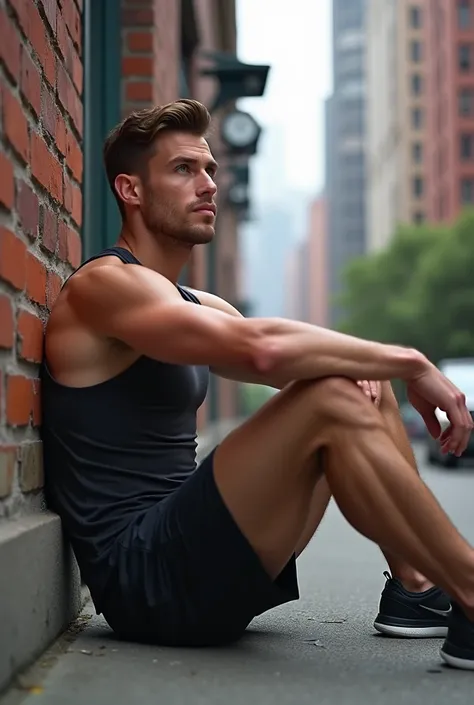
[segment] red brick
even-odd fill
[[[51,87],[55,88],[56,84],[56,64],[57,64],[55,55],[48,42],[42,56],[42,63],[45,76]]]
[[[14,176],[13,165],[7,156],[0,151],[0,203],[4,205],[9,210],[11,210],[14,204]]]
[[[67,236],[67,257],[69,262],[74,269],[78,268],[81,262],[82,251],[82,247],[81,240],[79,236],[76,232],[69,228],[68,227]]]
[[[42,66],[43,64],[43,60],[48,42],[44,23],[34,3],[28,3],[27,18],[28,26],[25,31]]]
[[[33,416],[32,420],[34,428],[41,425],[41,383],[39,379],[33,379],[33,410],[32,408]]]
[[[57,15],[58,9],[56,0],[40,0],[43,6],[44,12],[53,33],[56,33],[56,25]]]
[[[57,40],[60,51],[65,61],[67,59],[68,49],[68,43],[71,41],[69,37],[67,32],[66,25],[62,20],[60,16],[60,20],[57,25]]]
[[[153,52],[153,33],[150,31],[145,31],[143,32],[130,32],[127,37],[127,45],[129,50],[135,52]]]
[[[56,136],[57,126],[59,115],[59,111],[49,90],[45,89],[43,92],[41,101],[42,105],[41,108],[41,113],[44,127],[54,140]]]
[[[81,18],[78,10],[73,0],[62,0],[62,13],[73,42],[76,47],[80,50],[82,45],[81,36]]]
[[[82,94],[83,86],[83,66],[81,61],[76,52],[73,53],[72,70],[72,78],[75,86],[80,96]]]
[[[37,116],[39,116],[41,107],[41,78],[38,70],[32,61],[25,47],[22,47],[21,56],[21,90],[24,96],[31,106]]]
[[[13,24],[4,11],[0,6],[0,35],[1,39],[0,46],[0,58],[4,63],[11,77],[18,83],[20,78],[20,39],[17,31]]]
[[[78,132],[82,137],[83,129],[83,106],[81,101],[72,83],[71,82],[68,91],[68,98],[69,112],[71,116],[72,121]]]
[[[64,221],[60,220],[58,224],[58,256],[62,261],[66,261],[68,257],[68,226]]]
[[[125,9],[122,13],[122,25],[128,27],[138,26],[151,27],[154,23],[154,14],[152,9]]]
[[[32,380],[21,375],[11,375],[7,377],[6,402],[6,411],[7,423],[11,426],[24,426],[28,425],[33,409],[33,385]]]
[[[134,76],[147,77],[153,77],[153,57],[125,57],[122,61],[122,75],[126,77]]]
[[[35,257],[32,253],[28,252],[27,254],[26,273],[26,289],[28,297],[33,301],[41,305],[46,305],[46,293],[47,271],[43,263]]]
[[[60,102],[65,110],[69,112],[68,99],[68,87],[69,81],[66,70],[63,65],[59,62],[57,66],[57,87],[58,95]]]
[[[30,239],[36,239],[38,233],[39,219],[39,206],[38,197],[26,183],[22,181],[17,181],[17,209],[22,230]]]
[[[16,290],[23,290],[26,282],[26,246],[19,238],[6,228],[0,227],[0,278],[10,283]]]
[[[126,100],[136,102],[151,102],[153,98],[153,86],[152,82],[142,81],[127,81],[125,91]]]
[[[5,134],[10,143],[24,162],[28,162],[29,147],[28,124],[21,106],[18,101],[8,89],[4,86],[2,90],[4,127]]]
[[[23,359],[30,362],[41,363],[43,355],[43,340],[44,334],[42,321],[36,316],[26,311],[21,311],[18,317],[17,330],[19,338],[18,343],[18,355]]]
[[[27,0],[8,0],[13,9],[17,17],[18,24],[26,35],[29,36],[30,34],[30,14],[28,11],[28,4]]]
[[[12,303],[9,297],[5,295],[0,295],[0,348],[12,349],[15,336],[13,318],[13,310]]]
[[[58,221],[57,216],[47,207],[42,209],[43,224],[42,229],[42,244],[45,249],[51,253],[54,253],[56,249],[58,228]]]
[[[44,141],[40,138],[38,134],[33,132],[31,135],[31,171],[33,176],[42,186],[46,188],[52,197],[59,202],[62,200],[62,190],[63,170],[61,165],[48,149]]]
[[[82,222],[82,195],[81,190],[69,179],[65,179],[64,198],[64,205],[66,209],[71,215],[78,226],[80,226]]]
[[[72,133],[68,130],[67,137],[67,164],[71,171],[74,177],[78,182],[82,182],[83,164],[83,157],[82,152],[77,141]]]
[[[60,153],[65,156],[67,152],[67,131],[65,122],[62,116],[58,112],[56,127],[56,146]]]
[[[49,310],[51,310],[61,290],[62,284],[62,280],[60,276],[54,272],[49,271],[47,279],[47,306]]]

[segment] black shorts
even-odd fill
[[[211,453],[177,491],[147,512],[139,526],[134,526],[120,542],[115,550],[113,575],[101,606],[104,617],[118,636],[130,640],[177,646],[206,646],[228,643],[238,639],[256,615],[299,597],[295,556],[274,581],[270,578],[247,540],[243,535],[225,505],[216,486],[213,471],[213,453]]]

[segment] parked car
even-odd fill
[[[400,406],[400,410],[408,437],[412,440],[420,440],[426,437],[427,433],[425,424],[421,416],[411,404],[407,403],[402,403]]]
[[[457,359],[447,359],[440,362],[438,366],[445,376],[457,386],[465,395],[468,408],[471,412],[471,415],[474,419],[474,358],[461,358]],[[461,459],[451,454],[442,455],[439,442],[427,434],[427,456],[428,460],[431,464],[440,465],[447,468],[455,468]],[[444,412],[437,408],[436,414],[441,426],[442,431],[450,424]],[[472,435],[463,458],[474,458],[474,438]]]

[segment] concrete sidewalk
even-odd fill
[[[20,680],[21,689],[12,689],[0,705],[127,705],[158,702],[168,705],[276,704],[319,705],[399,705],[405,703],[439,705],[472,703],[474,674],[451,670],[443,666],[438,655],[440,640],[391,640],[375,635],[371,627],[383,583],[382,572],[385,566],[377,549],[347,526],[336,509],[332,506],[317,535],[299,562],[302,597],[300,601],[273,611],[255,620],[244,639],[235,646],[219,650],[213,649],[193,650],[158,648],[116,641],[105,623],[88,608],[73,629]],[[474,522],[471,517],[474,475],[472,470],[449,473],[421,468],[425,477],[467,538],[474,541]]]

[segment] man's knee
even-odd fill
[[[382,421],[380,413],[362,392],[353,380],[343,377],[332,376],[316,380],[307,380],[295,382],[293,389],[294,393],[306,395],[322,417],[331,425],[362,426],[366,427],[380,425]]]

